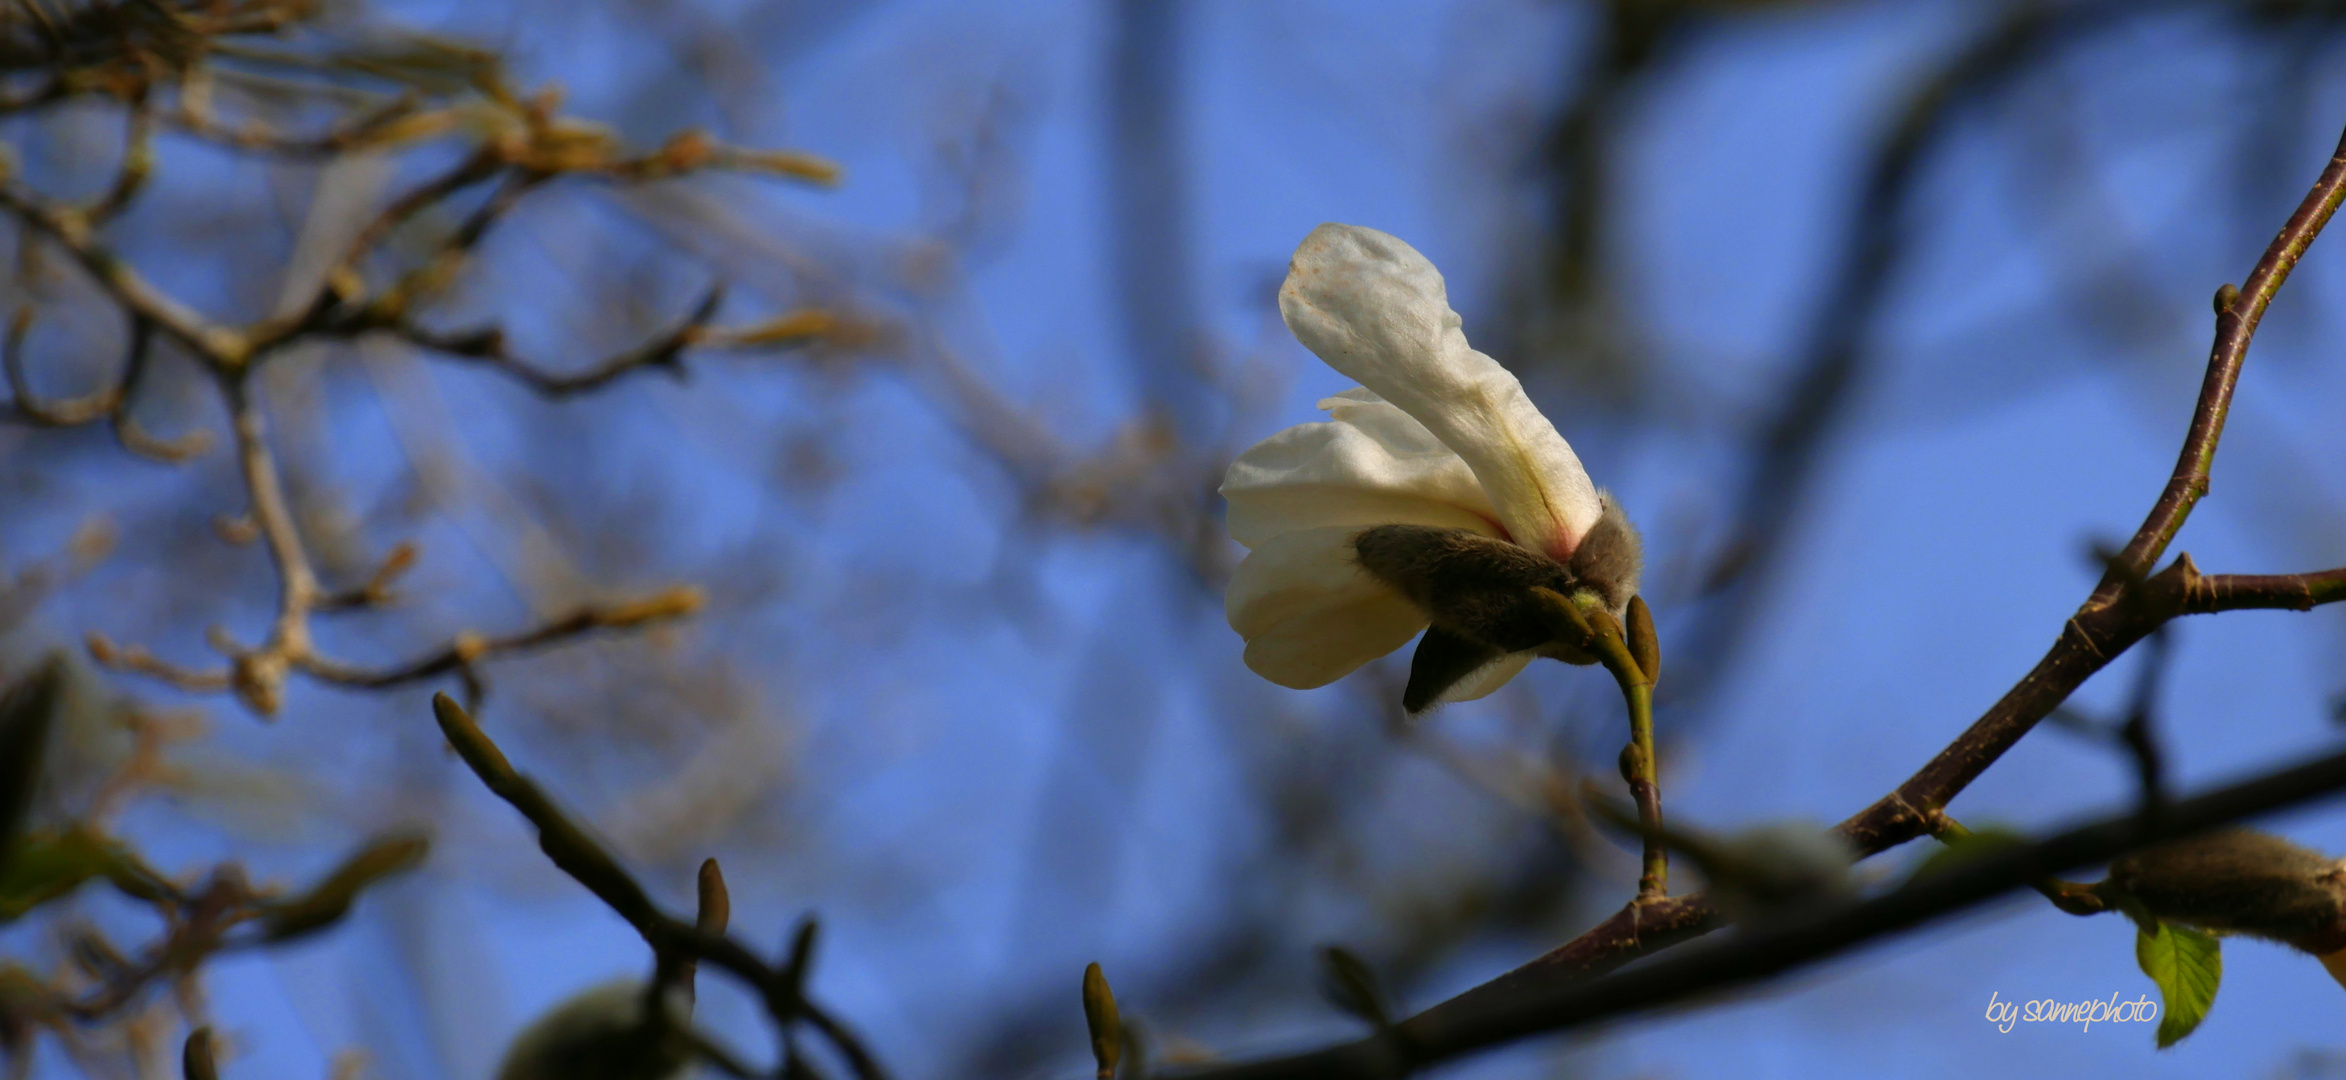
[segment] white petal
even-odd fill
[[[1320,401],[1333,420],[1285,429],[1247,451],[1232,462],[1220,491],[1228,502],[1227,528],[1234,539],[1251,548],[1282,532],[1334,525],[1418,524],[1472,529],[1487,535],[1499,535],[1496,511],[1466,463],[1406,413],[1362,388]]]
[[[1359,568],[1350,543],[1358,527],[1338,526],[1285,532],[1260,544],[1238,565],[1225,595],[1228,623],[1247,641],[1244,657],[1249,668],[1275,684],[1297,689],[1319,688],[1404,645],[1428,624],[1424,615],[1395,591],[1375,581]]]
[[[1535,649],[1505,654],[1471,673],[1444,692],[1434,705],[1479,699],[1497,691],[1523,671],[1539,655]]]
[[[1602,513],[1596,490],[1569,445],[1529,400],[1515,376],[1467,344],[1458,315],[1449,307],[1442,275],[1419,252],[1389,234],[1356,226],[1323,223],[1298,246],[1280,294],[1282,316],[1296,337],[1329,365],[1406,412],[1466,461],[1495,506],[1500,520],[1516,542],[1562,559],[1568,556]]]

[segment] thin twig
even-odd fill
[[[679,360],[682,351],[704,333],[723,297],[723,289],[711,289],[683,320],[646,343],[603,360],[575,374],[561,374],[545,370],[513,355],[506,347],[504,332],[496,328],[451,334],[436,333],[401,321],[392,328],[400,337],[420,347],[452,357],[481,362],[515,378],[545,398],[558,399],[597,390],[634,371],[658,369],[682,379],[685,369]]]
[[[699,590],[680,586],[641,600],[609,605],[586,605],[534,628],[501,637],[489,637],[468,633],[457,635],[448,646],[408,662],[384,669],[361,669],[307,652],[295,661],[295,666],[320,680],[359,689],[384,689],[413,683],[467,669],[482,660],[495,656],[524,652],[603,631],[629,629],[693,614],[703,603]]]
[[[2175,470],[2144,522],[2098,586],[2090,603],[2113,603],[2124,590],[2124,575],[2146,575],[2209,488],[2212,464],[2251,340],[2269,305],[2308,248],[2346,197],[2346,136],[2342,138],[2327,167],[2252,270],[2247,280],[2217,313],[2217,330],[2203,383]]]
[[[803,995],[794,975],[785,968],[770,964],[733,938],[681,921],[661,911],[649,894],[589,832],[572,821],[531,778],[518,772],[464,709],[445,694],[437,694],[432,704],[439,726],[463,760],[491,791],[509,803],[537,828],[541,847],[555,865],[580,883],[638,931],[657,955],[692,956],[726,970],[758,995],[782,1031],[802,1018],[825,1037],[863,1080],[888,1080],[888,1073],[851,1030]]]
[[[109,249],[98,243],[89,221],[80,212],[55,206],[28,190],[11,183],[0,182],[0,206],[67,251],[126,312],[155,326],[193,352],[200,360],[214,367],[241,365],[252,352],[244,334],[212,321],[151,284]]]

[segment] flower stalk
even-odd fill
[[[1640,596],[1631,598],[1628,608],[1630,627],[1626,632],[1593,594],[1581,593],[1568,597],[1547,588],[1534,588],[1533,595],[1548,614],[1557,639],[1589,653],[1613,675],[1626,703],[1631,738],[1620,754],[1619,767],[1636,809],[1643,846],[1638,900],[1659,899],[1667,895],[1668,857],[1662,822],[1652,716],[1652,692],[1659,669],[1659,655],[1649,610]]]

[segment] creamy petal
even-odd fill
[[[1400,648],[1427,626],[1426,617],[1396,592],[1375,581],[1358,567],[1350,544],[1358,527],[1337,526],[1292,531],[1276,535],[1255,548],[1236,568],[1226,593],[1226,615],[1231,626],[1247,641],[1244,657],[1249,668],[1275,684],[1297,689],[1310,689],[1328,684],[1368,662]]]
[[[1527,650],[1504,655],[1470,674],[1443,693],[1436,705],[1479,699],[1497,691],[1523,671],[1538,655],[1537,650]]]
[[[1298,246],[1279,297],[1283,319],[1298,339],[1328,364],[1412,416],[1467,463],[1496,508],[1500,522],[1518,543],[1565,559],[1602,514],[1596,490],[1571,448],[1528,398],[1515,376],[1468,345],[1438,269],[1409,245],[1376,229],[1323,223]]]
[[[1246,451],[1231,464],[1220,491],[1228,503],[1227,525],[1232,538],[1251,548],[1283,532],[1330,525],[1418,524],[1472,529],[1487,535],[1499,535],[1496,512],[1467,463],[1407,414],[1362,388],[1320,401],[1332,421],[1300,425],[1281,431]]]

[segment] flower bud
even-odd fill
[[[1576,642],[1559,637],[1556,621],[1538,590],[1585,598],[1594,608],[1590,616],[1611,626],[1607,595],[1578,579],[1572,566],[1524,548],[1465,529],[1417,525],[1384,525],[1362,531],[1352,542],[1359,567],[1418,607],[1431,624],[1415,652],[1403,706],[1412,714],[1422,712],[1471,675],[1511,654],[1533,650],[1569,663],[1592,664],[1597,661]],[[1590,537],[1621,534],[1600,527]]]
[[[1100,965],[1095,962],[1087,965],[1082,982],[1082,1001],[1099,1080],[1112,1080],[1116,1073],[1122,1051],[1123,1029],[1116,1001]]]
[[[652,1015],[645,983],[634,979],[620,979],[585,990],[548,1011],[514,1039],[496,1073],[497,1080],[671,1080],[684,1074],[694,1057],[688,1040],[683,1037],[682,1019]]]
[[[1529,590],[1541,586],[1569,596],[1576,584],[1566,566],[1528,549],[1467,530],[1415,525],[1383,525],[1365,530],[1353,540],[1360,566],[1422,609],[1434,626],[1501,653],[1536,648],[1552,636],[1547,623]]]
[[[2155,917],[2214,931],[2236,933],[2286,943],[2320,956],[2346,949],[2346,865],[2278,837],[2243,829],[2229,829],[2159,845],[2116,860],[2102,888],[2130,897]]]

